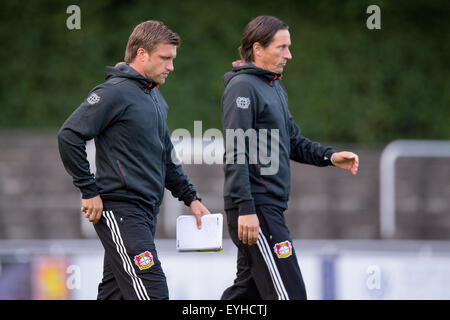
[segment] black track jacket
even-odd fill
[[[182,167],[172,161],[173,146],[170,139],[166,122],[168,106],[158,89],[157,84],[142,76],[126,63],[121,63],[113,67],[106,67],[106,81],[93,89],[85,100],[66,121],[58,132],[59,151],[66,170],[73,178],[74,185],[79,188],[84,198],[90,198],[100,194],[103,199],[133,202],[157,214],[162,200],[165,186],[174,196],[189,206],[196,195],[196,191],[183,171]],[[85,149],[86,141],[95,138],[96,154],[96,175],[91,174]]]
[[[290,160],[317,166],[326,166],[331,165],[331,155],[336,151],[332,148],[311,141],[300,134],[300,129],[295,123],[288,107],[288,98],[286,90],[280,81],[281,75],[259,68],[248,62],[239,60],[234,62],[232,71],[225,74],[224,78],[225,90],[222,97],[222,123],[225,139],[224,172],[225,176],[224,191],[225,209],[238,208],[241,215],[255,213],[255,204],[276,204],[286,209],[290,191]],[[261,174],[261,170],[271,165],[254,159],[249,159],[249,148],[246,142],[245,157],[245,164],[239,164],[237,160],[239,153],[236,148],[227,150],[227,130],[242,129],[244,132],[252,128],[259,133],[263,129],[267,129],[267,141],[270,146],[266,149],[271,150],[271,136],[274,128],[278,130],[279,142],[278,170],[273,174]],[[226,162],[234,157],[234,163]],[[258,139],[258,151],[261,146]]]

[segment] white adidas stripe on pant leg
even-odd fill
[[[270,262],[268,261],[267,254],[261,244],[262,240],[258,239],[257,242],[258,247],[261,253],[268,268],[271,279],[278,296],[278,300],[282,300],[282,297],[280,292],[279,287],[275,279],[274,278],[273,272],[272,272],[270,267],[269,269]]]
[[[137,277],[131,261],[128,256],[116,221],[112,211],[105,211],[105,217],[107,220],[107,224],[111,231],[113,240],[116,246],[117,251],[122,261],[124,269],[131,279],[133,284],[133,287],[136,293],[137,297],[141,300],[145,299],[149,299],[145,287],[144,287],[141,279]]]
[[[113,226],[113,223],[110,216],[110,212],[108,211],[104,211],[103,214],[106,220],[107,225],[109,228],[111,232],[112,239],[116,247],[117,252],[122,261],[123,267],[126,272],[130,277],[132,281],[134,289],[139,299],[141,299],[141,295],[138,291],[135,280],[134,279],[132,275],[128,265],[126,259],[124,259],[124,253],[121,246],[117,235],[115,230]]]
[[[263,233],[261,229],[259,229],[259,236],[257,242],[258,247],[265,261],[267,266],[275,288],[277,292],[279,300],[290,300],[286,290],[275,262],[272,254],[270,246],[269,246],[266,238]]]
[[[133,287],[139,300],[148,300],[150,299],[144,286],[141,279],[137,276],[132,263],[127,253],[118,227],[117,222],[112,211],[103,211],[108,226],[111,231],[113,242],[115,243],[117,251],[122,261],[124,269],[130,277],[132,281]]]

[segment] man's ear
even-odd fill
[[[261,44],[259,42],[255,42],[255,44],[254,42],[252,47],[253,51],[255,57],[256,56],[260,57],[262,53],[263,48]]]
[[[147,53],[147,51],[146,50],[142,48],[138,48],[136,56],[137,60],[138,58],[140,62],[144,62],[145,60],[145,56]]]

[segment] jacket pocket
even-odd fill
[[[124,184],[125,188],[127,188],[127,183],[125,173],[121,165],[119,160],[116,160],[117,167],[119,171],[122,181]]]

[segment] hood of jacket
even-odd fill
[[[126,62],[120,62],[113,67],[107,65],[105,75],[105,81],[114,78],[126,78],[137,82],[140,87],[146,91],[155,87],[159,87],[157,83],[145,77],[140,74]]]
[[[241,60],[237,60],[232,63],[232,71],[225,73],[223,80],[226,87],[231,79],[240,74],[252,74],[261,77],[265,78],[271,86],[273,81],[282,78],[282,74],[277,74],[268,70],[257,67],[251,63],[247,61]]]

